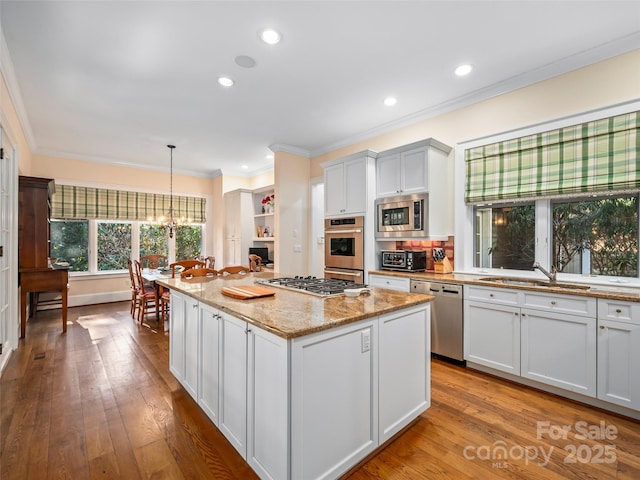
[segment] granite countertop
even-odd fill
[[[640,302],[640,288],[625,286],[621,284],[589,284],[591,288],[583,290],[549,286],[523,285],[504,284],[480,279],[490,277],[499,277],[494,274],[464,274],[460,273],[440,274],[433,272],[405,272],[381,270],[377,271],[369,271],[368,274],[374,274],[430,281],[435,281],[447,283],[468,284],[491,287],[538,291],[559,294],[572,295],[623,301]],[[535,278],[544,282],[545,277]],[[558,283],[576,283],[559,281]],[[516,278],[512,276],[508,278]]]
[[[341,295],[330,297],[320,297],[313,295],[265,285],[276,292],[274,296],[247,300],[242,300],[229,297],[220,293],[223,286],[255,285],[255,280],[285,276],[271,272],[259,272],[242,275],[238,274],[214,277],[203,277],[187,279],[170,278],[155,280],[161,285],[194,298],[210,306],[233,315],[274,334],[287,339],[298,337],[380,315],[431,301],[434,297],[430,295],[400,292],[384,289],[370,288],[370,294],[351,298]]]

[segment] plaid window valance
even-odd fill
[[[52,198],[52,210],[51,217],[61,219],[90,219],[113,220],[147,221],[150,217],[157,218],[166,214],[170,205],[170,196],[168,195],[75,186],[61,185],[57,184],[55,193]],[[205,198],[180,196],[173,195],[173,206],[176,217],[183,217],[195,223],[205,223]]]
[[[640,111],[616,116],[465,150],[466,174],[466,184],[465,201],[471,205],[489,201],[534,198],[546,198],[595,192],[608,192],[637,190],[640,186]]]

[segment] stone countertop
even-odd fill
[[[501,284],[496,282],[481,280],[483,278],[500,276],[492,273],[482,274],[465,274],[461,273],[441,274],[430,272],[406,272],[383,270],[369,271],[368,274],[374,274],[446,283],[468,284],[500,288],[505,288],[536,291],[596,298],[636,302],[640,302],[640,288],[625,286],[621,284],[590,284],[590,289],[570,289],[561,287],[526,285]],[[535,280],[546,281],[543,276]],[[575,283],[559,281],[558,283]],[[507,278],[516,278],[512,275]],[[528,279],[532,277],[522,277]]]
[[[202,277],[187,279],[170,278],[155,280],[161,285],[194,298],[212,307],[228,313],[281,337],[288,339],[302,336],[391,312],[431,301],[434,296],[414,293],[409,294],[385,289],[370,288],[370,294],[352,298],[341,295],[329,297],[321,297],[305,293],[264,285],[275,291],[275,296],[245,300],[236,299],[222,294],[221,289],[228,286],[254,285],[257,279],[265,279],[285,276],[271,272],[258,272],[244,275],[238,274],[214,277]]]

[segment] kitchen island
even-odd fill
[[[276,295],[250,300],[235,299],[221,294],[222,287],[252,285],[258,280],[277,276],[271,272],[220,277],[158,280],[171,291],[170,344],[170,369],[188,392],[261,478],[286,479],[336,478],[348,471],[407,426],[430,406],[430,295],[412,294],[372,288],[370,294],[351,298],[342,295],[323,297],[272,287]]]

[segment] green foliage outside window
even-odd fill
[[[97,267],[98,271],[123,270],[127,270],[127,261],[131,256],[131,232],[132,228],[130,223],[111,223],[99,222],[97,225],[98,246]]]
[[[614,198],[609,197],[562,203],[554,203],[553,208],[553,262],[561,272],[628,277],[638,277],[638,195]]]
[[[140,248],[139,253],[140,257],[153,254],[160,254],[168,257],[169,252],[168,247],[168,232],[163,228],[156,225],[145,223],[140,223]]]
[[[202,225],[186,225],[177,227],[176,232],[176,260],[193,259],[201,255],[202,231]]]
[[[88,271],[88,230],[89,222],[86,220],[51,220],[51,247],[50,256],[57,259],[60,262],[69,262],[69,271]]]

